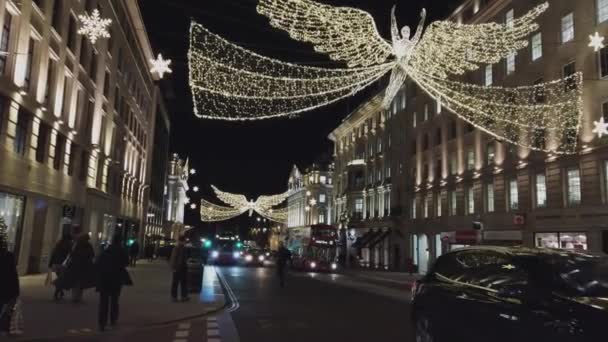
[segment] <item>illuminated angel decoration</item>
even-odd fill
[[[299,114],[350,97],[391,72],[390,82],[384,93],[383,107],[387,109],[402,89],[408,77],[419,87],[452,113],[501,141],[506,141],[531,149],[557,153],[572,153],[576,151],[582,108],[582,75],[578,73],[555,81],[514,88],[478,85],[460,80],[468,73],[500,62],[528,45],[528,36],[538,29],[537,19],[548,7],[547,3],[537,6],[523,16],[508,23],[461,24],[449,21],[437,21],[424,29],[426,11],[422,11],[420,24],[412,37],[408,25],[399,30],[394,6],[391,13],[391,42],[386,41],[379,33],[373,17],[365,11],[347,7],[335,7],[308,0],[259,0],[258,12],[269,18],[272,26],[285,31],[294,39],[313,44],[315,51],[327,54],[332,60],[346,63],[346,68],[323,68],[304,66],[265,57],[237,46],[213,34],[197,23],[192,24],[190,58],[190,81],[195,103],[195,112],[199,117],[226,120],[255,120]],[[548,139],[541,145],[535,137],[542,135]]]
[[[248,200],[244,195],[225,192],[220,190],[213,185],[212,187],[217,197],[229,207],[217,205],[205,200],[201,200],[201,219],[206,222],[223,221],[236,217],[248,212],[251,217],[254,211],[261,216],[273,221],[282,223],[286,221],[287,217],[287,210],[283,208],[274,208],[286,200],[288,196],[287,192],[281,194],[268,196],[259,196],[256,201]]]

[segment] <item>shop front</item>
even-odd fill
[[[23,231],[23,221],[26,197],[8,193],[0,192],[0,225],[4,225],[7,232],[8,249],[13,253],[17,259],[19,255]]]
[[[584,251],[588,250],[588,240],[586,232],[540,232],[534,234],[534,246],[541,248],[550,248],[574,250]]]

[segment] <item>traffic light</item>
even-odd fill
[[[238,248],[242,248],[243,246],[244,245],[240,242],[237,242],[236,247]]]
[[[132,239],[132,238],[128,240],[127,243],[128,246],[132,246],[134,244],[135,240],[136,239]]]
[[[204,247],[206,248],[210,248],[212,246],[212,242],[210,240],[206,240],[204,243]]]

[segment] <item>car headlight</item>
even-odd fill
[[[270,254],[268,251],[266,254],[266,257],[269,257],[270,255]]]
[[[240,253],[238,252],[234,252],[233,255],[234,258],[237,259],[240,257]]]
[[[250,255],[246,255],[245,260],[249,262],[253,260],[253,257]]]
[[[336,270],[338,266],[336,263],[332,263],[331,265],[331,269],[334,270]]]
[[[310,267],[313,269],[317,267],[315,266],[317,266],[315,262],[311,262],[310,265]]]
[[[219,256],[219,252],[217,251],[212,251],[211,255],[213,259],[214,258],[218,258]]]
[[[263,255],[259,255],[261,256],[258,256],[258,260],[261,262],[262,262],[266,259],[265,258]]]

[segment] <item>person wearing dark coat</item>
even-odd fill
[[[111,327],[115,327],[119,316],[119,299],[122,287],[125,285],[133,285],[126,268],[129,264],[129,257],[126,250],[122,245],[122,240],[121,236],[117,234],[113,238],[111,245],[104,250],[99,258],[97,263],[98,277],[97,290],[99,293],[99,307],[98,324],[100,331],[104,331],[107,325],[109,312]]]
[[[182,301],[188,301],[189,299],[188,295],[187,278],[188,271],[187,270],[187,251],[185,245],[185,236],[179,236],[177,245],[172,250],[170,258],[170,265],[173,272],[172,278],[171,293],[172,300],[177,303],[178,299],[178,286],[180,289]]]
[[[283,287],[285,286],[285,271],[288,263],[291,259],[292,255],[290,251],[285,246],[283,243],[281,243],[278,251],[277,262],[277,274],[279,278],[280,286]]]
[[[10,309],[20,295],[20,288],[18,275],[16,265],[16,260],[14,254],[8,250],[5,232],[1,231],[3,227],[0,227],[0,311],[0,334],[8,334],[10,331]]]
[[[95,286],[95,277],[93,260],[95,256],[94,250],[89,241],[90,238],[87,232],[79,236],[72,250],[65,274],[65,280],[60,282],[60,286],[64,286],[72,289],[73,302],[77,303],[81,302],[84,289],[91,288]]]
[[[136,265],[140,249],[139,244],[136,239],[132,244],[129,249],[130,263],[131,266],[135,267]]]
[[[57,278],[61,277],[65,271],[64,267],[64,263],[69,256],[72,250],[72,240],[70,234],[64,234],[61,240],[57,242],[51,253],[48,267],[56,274]],[[60,286],[60,282],[56,282],[55,285],[54,299],[57,300],[63,299],[64,295],[64,288]]]

